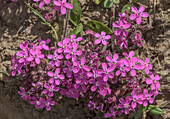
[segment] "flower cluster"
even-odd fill
[[[65,0],[32,0],[35,2],[40,2],[39,5],[40,10],[44,5],[45,4],[49,4],[49,7],[54,9],[56,11],[60,11],[60,15],[65,15],[66,13],[66,8],[70,9],[74,9],[73,8],[72,4],[66,2],[68,1]],[[17,1],[19,0],[17,0],[10,0],[14,2]],[[51,13],[50,16],[51,18]],[[46,16],[47,18],[47,15]]]
[[[140,17],[146,17],[144,18],[148,17],[148,13],[146,12],[142,12],[146,9],[142,6],[141,6],[138,11],[136,7],[132,7],[131,9],[134,14],[130,14],[130,16],[127,12],[127,10],[125,10],[123,14],[119,13],[119,22],[116,22],[116,20],[113,24],[113,27],[117,28],[114,33],[116,36],[117,43],[116,44],[120,46],[120,49],[128,49],[128,40],[129,42],[131,38],[131,41],[135,44],[137,44],[137,46],[142,46],[142,42],[145,40],[142,38],[142,34],[141,31],[143,28],[143,26],[142,25],[139,26],[140,23],[141,25],[141,19],[143,19]],[[135,24],[130,20],[133,20],[136,19],[136,24]],[[130,23],[131,22],[133,23]]]
[[[159,79],[160,79],[158,75],[154,75],[151,71],[152,67],[147,57],[143,60],[136,56],[135,51],[122,50],[122,52],[114,52],[107,48],[103,50],[112,39],[111,35],[107,35],[103,30],[101,33],[95,33],[91,31],[85,32],[90,36],[86,45],[80,45],[80,42],[84,39],[81,37],[76,37],[76,35],[72,35],[58,42],[57,47],[50,47],[50,39],[44,40],[38,40],[37,45],[29,41],[20,44],[21,51],[17,52],[12,58],[11,67],[13,77],[17,73],[21,75],[24,83],[24,87],[20,87],[19,95],[20,95],[26,100],[27,100],[37,108],[46,108],[46,110],[51,110],[51,105],[55,105],[55,93],[57,92],[70,98],[78,99],[79,97],[87,99],[89,109],[92,110],[96,109],[105,113],[106,118],[110,117],[114,118],[121,115],[122,113],[129,114],[130,110],[135,111],[139,109],[140,105],[146,106],[150,103],[153,103],[156,95],[158,95],[158,89],[160,86]],[[141,42],[140,32],[137,29],[131,22],[127,22],[128,18],[126,11],[123,14],[119,13],[119,22],[114,22],[112,25],[118,29],[114,33],[118,42],[115,44],[120,45],[120,49],[128,49],[128,44],[127,40],[133,37],[132,41],[136,43],[140,46]],[[130,15],[130,19],[134,19],[137,18],[137,24],[140,23],[140,17],[146,17],[143,7],[138,11],[133,6],[132,10],[135,14]],[[63,9],[62,5],[68,5],[61,2],[67,2],[63,0],[61,1],[55,1],[55,5],[59,6]],[[51,1],[45,0],[41,0],[46,3]],[[134,28],[135,32],[131,33]]]

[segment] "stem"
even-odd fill
[[[66,15],[66,20],[63,34],[63,39],[66,37],[67,33],[67,29],[69,22],[70,13],[70,9],[68,9]],[[69,0],[69,3],[73,2],[71,1],[73,0]]]
[[[48,24],[48,25],[52,30],[54,33],[56,39],[56,43],[58,43],[58,36],[55,29],[54,28],[51,24]]]

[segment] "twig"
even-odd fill
[[[69,22],[70,13],[70,9],[68,9],[66,14],[66,18],[64,30],[63,35],[63,39],[66,37],[67,33],[67,29]],[[73,0],[69,0],[70,4],[72,1]]]

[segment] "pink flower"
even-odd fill
[[[73,46],[74,47],[70,49],[70,48],[67,49],[65,53],[67,53],[65,57],[67,58],[65,59],[70,59],[71,57],[73,62],[77,60],[76,59],[77,54],[79,57],[82,53],[82,51],[81,50],[77,50],[78,48],[78,44],[74,44]]]
[[[58,54],[58,51],[56,49],[54,52],[54,55],[49,54],[48,57],[48,59],[52,59],[52,61],[50,61],[50,63],[55,64],[57,67],[60,66],[60,60],[63,59],[63,55],[62,54]]]
[[[42,91],[44,92],[42,93],[47,94],[47,92],[49,97],[53,97],[54,96],[53,92],[55,91],[55,92],[59,91],[59,87],[56,87],[56,84],[51,84],[51,87],[47,82],[45,85],[44,83],[44,87],[47,88]]]
[[[22,91],[18,91],[18,94],[22,96],[24,100],[30,100],[31,98],[26,92],[24,88],[22,87],[20,87],[20,90]]]
[[[60,53],[64,52],[63,51],[63,49],[65,53],[66,49],[70,46],[68,46],[70,42],[70,39],[69,38],[65,38],[64,40],[58,42],[58,46],[62,48],[59,48],[58,51]]]
[[[114,22],[113,25],[114,27],[118,28],[114,33],[115,35],[119,35],[127,37],[128,35],[127,31],[124,29],[129,28],[130,28],[131,24],[129,22],[123,23],[123,22],[120,18],[119,20],[119,24],[118,22]]]
[[[71,9],[73,9],[73,6],[70,4],[65,2],[67,1],[65,0],[59,1],[61,0],[57,1],[59,0],[54,0],[54,4],[57,5],[53,8],[57,11],[60,10],[62,15],[66,14],[66,8]]]
[[[45,1],[46,4],[49,4],[50,2],[50,0],[32,0],[36,2],[40,1],[39,8],[41,9],[43,6]]]
[[[110,35],[106,35],[106,32],[102,31],[101,34],[101,35],[98,33],[95,34],[95,38],[96,37],[100,39],[95,40],[95,44],[99,44],[102,40],[102,42],[103,45],[107,45],[106,39],[107,40],[111,38],[111,36]]]
[[[45,44],[48,44],[50,41],[50,39],[45,40],[47,41],[42,40],[38,40],[39,44],[37,47],[38,48],[41,50],[42,49],[49,50],[49,47]]]
[[[132,20],[136,19],[136,23],[139,24],[141,23],[141,17],[148,17],[148,13],[146,12],[142,12],[145,10],[144,6],[142,6],[139,8],[139,12],[136,7],[132,7],[131,10],[136,14],[131,14],[130,17],[131,21]]]
[[[54,83],[54,79],[55,80],[55,84],[58,85],[60,85],[60,80],[58,79],[64,79],[64,75],[58,74],[60,73],[60,69],[58,67],[55,71],[55,73],[54,73],[50,71],[48,72],[48,76],[53,77],[49,79],[49,83]]]
[[[118,108],[124,108],[125,110],[125,112],[124,110],[125,114],[129,114],[129,112],[130,104],[128,104],[132,101],[131,100],[130,96],[127,96],[125,101],[123,98],[120,98],[119,100],[120,104],[118,104]]]
[[[159,75],[155,75],[155,78],[154,76],[151,72],[150,77],[152,79],[147,78],[146,80],[146,84],[151,84],[151,90],[155,90],[160,87],[160,83],[157,81],[160,79]]]
[[[117,111],[114,112],[114,107],[112,105],[110,108],[110,112],[112,113],[105,113],[104,115],[106,118],[111,117],[113,118],[111,119],[114,119],[116,117]]]
[[[128,47],[127,41],[126,41],[125,37],[120,37],[122,38],[118,37],[115,37],[117,41],[116,44],[119,45],[120,45],[120,49],[123,49],[123,47],[126,48]]]
[[[141,105],[143,103],[142,99],[141,99],[143,95],[141,94],[137,94],[137,91],[134,91],[133,89],[132,94],[132,101],[133,99],[132,105],[131,103],[132,108],[136,108],[137,104],[135,103],[139,103]]]
[[[36,50],[31,49],[30,52],[31,56],[27,58],[27,61],[33,61],[35,59],[36,64],[40,64],[41,60],[39,60],[45,57],[45,55],[44,54],[40,54],[42,53],[39,48],[34,49]]]
[[[81,58],[81,63],[80,63],[77,61],[76,60],[73,64],[74,66],[73,71],[74,73],[78,73],[79,71],[84,69],[86,71],[90,71],[90,67],[86,65],[85,66],[86,58],[84,57]]]
[[[45,106],[43,102],[43,100],[45,99],[41,98],[38,100],[37,98],[33,97],[32,96],[32,101],[30,101],[30,104],[36,105],[35,106],[37,109],[42,108]]]
[[[48,98],[46,101],[44,98],[43,102],[45,105],[47,111],[50,110],[51,110],[51,105],[55,105],[55,101],[52,101],[52,98]]]
[[[111,66],[108,68],[107,67],[107,63],[102,63],[102,66],[104,74],[103,80],[106,81],[108,80],[108,77],[112,79],[114,76],[115,75],[111,72],[113,71],[115,67]]]
[[[149,70],[152,70],[152,65],[147,63],[149,63],[149,58],[145,58],[145,62],[142,61],[144,60],[139,60],[139,63],[143,64],[142,65],[141,69],[145,69],[145,73],[148,74],[149,74]]]
[[[148,95],[148,89],[144,89],[143,92],[143,97],[140,99],[144,100],[143,105],[143,106],[147,106],[148,104],[148,100],[149,102],[150,103],[152,104],[154,102],[154,98],[152,98],[153,93],[150,92]]]
[[[113,59],[110,55],[106,56],[106,60],[110,63],[108,63],[109,66],[113,66],[115,68],[118,61],[117,62],[118,56],[118,54],[116,52],[113,56]]]

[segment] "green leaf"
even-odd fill
[[[144,109],[145,109],[145,107],[141,105],[138,111],[137,112],[136,114],[135,112],[135,118],[133,119],[139,119],[142,114]]]
[[[26,5],[38,16],[45,22],[47,22],[43,16],[37,11],[33,8],[27,3],[25,2]]]
[[[155,107],[154,105],[150,105],[149,104],[148,109],[151,113],[159,115],[163,114],[163,110],[159,109],[161,108]]]
[[[100,4],[101,2],[101,0],[95,0],[96,5],[97,4]]]
[[[101,33],[101,31],[107,32],[105,33],[107,34],[111,34],[111,29],[110,31],[109,27],[106,26],[100,22],[93,20],[92,21],[88,21],[87,24],[87,28],[92,31],[94,32]]]
[[[132,2],[136,2],[138,0],[132,0]]]
[[[114,0],[105,0],[104,3],[104,7],[109,8],[113,6]]]
[[[139,57],[139,52],[137,50],[133,52],[135,52],[135,55],[132,57]]]
[[[122,9],[121,13],[125,13],[124,12],[126,9],[128,14],[131,10],[131,5],[129,4],[128,4],[124,5],[124,7]]]
[[[68,35],[73,35],[74,33],[77,37],[81,36],[83,30],[83,26],[81,22],[79,25],[78,23],[78,26]]]
[[[76,26],[80,23],[81,17],[82,16],[81,5],[79,1],[80,0],[73,0],[72,4],[73,6],[73,8],[70,13],[70,17],[69,18],[72,23]]]
[[[115,4],[119,4],[120,2],[120,0],[113,0]]]

